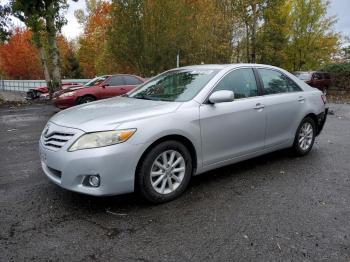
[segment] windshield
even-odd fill
[[[108,76],[99,76],[101,77],[97,77],[91,80],[85,84],[83,85],[86,87],[90,87],[94,85],[98,85],[99,84],[108,78]]]
[[[155,100],[164,101],[173,101],[182,102],[191,100],[219,70],[207,69],[179,69],[166,72],[157,76],[135,90],[130,93],[129,97],[141,99]]]
[[[310,80],[311,80],[311,74],[309,73],[296,73],[295,75],[301,80],[305,81]]]

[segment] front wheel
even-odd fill
[[[294,152],[298,155],[301,156],[305,155],[310,152],[313,146],[316,134],[316,125],[314,120],[310,117],[305,117],[300,124],[298,128],[296,133],[294,142],[293,147]]]
[[[173,200],[182,194],[188,186],[192,173],[192,158],[187,148],[181,143],[177,141],[166,141],[157,145],[149,151],[140,164],[136,176],[136,185],[138,190],[144,198],[154,203],[161,203]]]
[[[96,100],[95,98],[89,95],[88,96],[84,96],[79,99],[77,104],[79,105],[81,104],[88,103],[92,102]]]

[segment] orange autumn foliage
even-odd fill
[[[19,28],[15,28],[14,32],[9,41],[3,44],[0,44],[0,72],[4,73],[8,78],[15,79],[43,79],[43,73],[37,51],[30,43],[31,39],[31,31]]]
[[[115,73],[121,71],[120,65],[114,61],[108,52],[106,44],[108,26],[111,22],[110,14],[111,10],[111,4],[108,2],[101,2],[93,13],[89,13],[85,26],[84,33],[79,40],[79,48],[78,55],[79,63],[84,75],[87,77],[93,77],[97,75]],[[128,70],[122,70],[123,72]]]

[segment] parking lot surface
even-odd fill
[[[175,201],[160,205],[149,205],[133,194],[113,197],[96,198],[66,191],[49,182],[41,170],[38,149],[39,136],[46,122],[57,110],[51,106],[35,104],[18,108],[0,107],[0,261],[109,261],[340,261],[350,261],[350,104],[330,105],[333,114],[329,116],[323,131],[310,154],[302,158],[294,158],[286,151],[281,151],[220,169],[195,177],[185,194]]]

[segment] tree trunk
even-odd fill
[[[253,18],[252,25],[252,33],[251,31],[252,36],[252,40],[251,47],[252,51],[251,56],[251,61],[252,63],[256,63],[256,33],[257,15],[257,3],[256,5],[255,3],[251,5],[252,9],[252,14]]]
[[[41,42],[40,37],[40,33],[34,28],[32,28],[32,38],[35,46],[38,50],[40,60],[42,67],[44,71],[44,75],[46,83],[48,87],[51,85],[51,81],[52,81],[49,71],[48,66],[46,54]]]
[[[246,53],[247,63],[251,62],[250,61],[250,50],[249,41],[250,43],[249,38],[249,27],[248,22],[245,23],[246,31]]]
[[[56,40],[56,36],[57,30],[55,24],[55,18],[54,14],[55,14],[53,3],[48,6],[48,11],[45,18],[47,35],[48,47],[49,56],[52,63],[52,73],[51,71],[52,78],[52,82],[50,86],[49,84],[49,92],[51,98],[53,94],[53,93],[61,87],[61,77],[60,60],[59,53]]]

